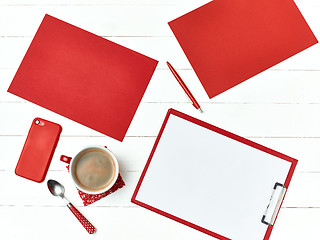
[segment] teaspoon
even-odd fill
[[[58,182],[54,180],[48,180],[47,184],[50,192],[52,193],[52,195],[61,197],[63,199],[67,206],[79,221],[87,231],[90,234],[92,234],[96,232],[96,228],[76,209],[72,204],[72,203],[67,200],[64,196],[65,189],[63,185],[62,185]]]

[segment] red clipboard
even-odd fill
[[[234,239],[239,240],[268,240],[296,166],[297,160],[244,138],[170,108],[167,114],[133,195],[131,201],[136,204],[164,216],[207,234],[222,240]],[[192,175],[196,170],[198,175]],[[249,211],[243,212],[243,208]]]
[[[214,0],[192,11],[169,22],[170,27],[194,70],[208,95],[211,98],[237,85],[263,71],[302,51],[318,42],[293,0]]]
[[[118,140],[122,141],[128,129],[157,65],[158,61],[84,30],[46,14],[7,92],[9,92],[95,130]]]

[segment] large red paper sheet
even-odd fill
[[[122,142],[158,62],[155,60],[86,31],[48,15],[46,15],[43,20],[18,70],[8,90],[9,92],[64,116],[77,122],[116,139]]]
[[[318,42],[296,5],[292,0],[215,0],[170,22],[169,25],[197,75],[208,95],[211,98],[225,91],[284,60],[313,45]]]

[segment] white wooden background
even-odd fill
[[[273,232],[271,236],[271,240],[284,240],[319,239],[320,195],[320,44],[316,45],[214,98],[209,100],[167,24],[171,20],[209,1],[207,0],[29,0],[0,0],[0,239],[68,239],[111,239],[115,240],[130,239],[214,239],[209,236],[130,203],[130,199],[149,154],[168,108],[174,108],[298,159],[299,162]],[[122,143],[105,136],[10,94],[6,91],[45,13],[49,14],[161,61],[158,66],[126,136]],[[60,123],[64,128],[46,179],[55,178],[66,186],[66,195],[99,230],[94,236],[89,236],[64,205],[61,200],[50,195],[45,182],[38,184],[15,176],[14,169],[32,120],[36,116]],[[118,156],[122,175],[126,183],[126,187],[88,207],[83,207],[80,199],[63,164],[58,159],[61,154],[72,155],[85,146],[92,144],[106,145]],[[320,39],[320,0],[295,0],[316,36]],[[205,114],[198,113],[187,100],[183,92],[165,65],[168,59],[176,68],[201,104]]]

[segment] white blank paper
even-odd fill
[[[237,141],[171,114],[166,125],[136,197],[136,200],[221,235],[234,240],[262,240],[266,232],[268,226],[260,222],[269,202],[275,182],[284,183],[292,163]]]

